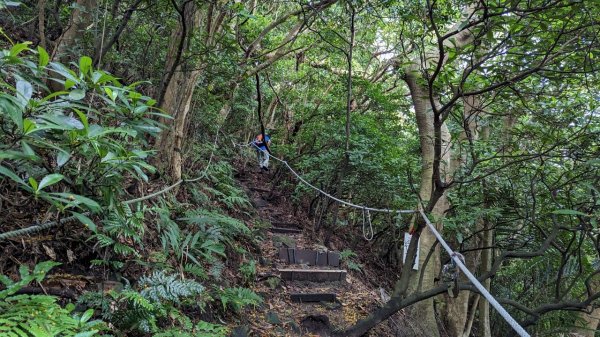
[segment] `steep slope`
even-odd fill
[[[374,307],[382,303],[380,291],[364,280],[364,276],[355,271],[346,270],[347,264],[337,251],[331,251],[321,244],[323,239],[314,234],[313,222],[302,207],[294,206],[291,200],[291,191],[283,189],[272,183],[273,176],[277,174],[273,171],[265,172],[251,165],[238,167],[237,178],[257,210],[257,217],[254,221],[255,226],[264,226],[266,230],[265,239],[261,245],[262,254],[258,268],[258,276],[253,290],[262,295],[265,301],[263,306],[252,311],[247,318],[250,323],[249,329],[261,336],[329,336],[331,331],[354,323]],[[376,330],[371,332],[371,336],[395,336],[391,328],[394,324],[393,319],[389,325],[384,324]],[[338,249],[344,249],[343,244]]]

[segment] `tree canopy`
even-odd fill
[[[477,278],[530,334],[543,337],[570,333],[597,337],[600,308],[600,169],[599,2],[586,0],[322,0],[318,1],[196,0],[146,0],[0,1],[0,202],[2,246],[10,258],[3,259],[0,297],[26,311],[44,302],[61,319],[54,334],[80,333],[102,334],[108,323],[119,334],[226,335],[227,329],[217,317],[239,317],[242,309],[259,306],[264,300],[254,290],[260,251],[260,224],[239,179],[254,154],[235,144],[247,144],[259,133],[272,135],[271,154],[286,161],[302,178],[336,198],[389,211],[368,213],[373,240],[364,240],[365,209],[346,207],[296,179],[287,166],[276,162],[268,177],[269,186],[285,192],[296,212],[305,212],[311,238],[329,249],[347,249],[348,263],[365,282],[389,290],[390,298],[346,326],[336,326],[334,335],[362,336],[402,310],[409,321],[395,325],[395,333],[434,336],[503,336],[515,333],[464,276],[445,275],[452,262],[418,212],[397,215],[397,209],[423,210]],[[107,302],[105,288],[79,296],[80,305],[96,310],[75,314],[49,294],[20,298],[15,293],[36,279],[38,284],[56,263],[26,257],[27,250],[63,263],[65,273],[78,255],[82,266],[95,266],[93,273],[125,283]],[[37,227],[13,234],[31,225],[54,221],[57,227],[68,219],[80,221],[59,235],[72,245],[6,239],[45,230]],[[0,328],[18,326],[27,335],[48,327],[42,319],[23,324],[8,306],[0,305]],[[404,232],[412,233],[411,248],[404,247]],[[232,281],[220,287],[220,276],[232,274]],[[190,309],[193,298],[202,303],[201,309]]]

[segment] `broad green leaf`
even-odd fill
[[[37,191],[38,189],[38,184],[34,177],[29,177],[29,183],[32,188]]]
[[[36,126],[35,122],[29,119],[25,119],[24,121],[23,119],[23,131],[25,135],[35,131],[36,130]]]
[[[23,128],[23,109],[19,107],[18,103],[14,101],[16,99],[7,95],[0,95],[0,114],[7,114],[18,127],[21,131]]]
[[[39,191],[46,187],[55,184],[65,178],[62,174],[58,174],[54,173],[56,174],[51,174],[46,176],[40,181],[38,191]]]
[[[0,174],[6,176],[16,182],[22,185],[25,185],[25,187],[29,188],[26,183],[11,170],[3,166],[0,166]]]
[[[91,69],[92,64],[92,60],[90,57],[86,56],[82,56],[79,60],[79,67],[82,74],[87,74]]]
[[[111,100],[114,102],[117,96],[117,93],[112,91],[112,89],[108,87],[104,87],[104,90]]]
[[[32,84],[28,82],[23,80],[18,80],[16,84],[17,94],[18,99],[22,102],[22,107],[25,107],[32,96],[33,90]]]
[[[80,100],[84,98],[86,94],[84,90],[80,89],[74,89],[76,90],[72,90],[69,94],[69,98],[73,100]]]
[[[70,154],[67,152],[60,151],[57,155],[57,165],[58,167],[62,167],[68,161],[70,157]]]
[[[49,62],[49,56],[45,49],[40,46],[37,47],[37,48],[39,56],[38,63],[39,66],[41,67],[45,67]]]
[[[72,80],[68,79],[66,80],[65,81],[64,86],[66,90],[70,89],[75,86],[76,82]]]
[[[93,316],[94,310],[92,309],[87,309],[83,314],[80,319],[80,323],[82,324],[86,322]]]
[[[88,217],[84,214],[79,213],[75,212],[71,212],[81,223],[87,227],[93,232],[97,232],[97,227],[93,221]]]
[[[86,131],[89,127],[88,119],[86,115],[80,110],[78,109],[74,109],[83,125],[84,129],[86,129]]]
[[[57,73],[62,76],[67,80],[71,80],[74,83],[78,83],[79,79],[75,76],[73,71],[65,67],[63,64],[54,62],[50,62],[48,66]],[[66,88],[66,83],[65,86]]]
[[[86,206],[91,210],[95,212],[95,211],[99,211],[101,208],[99,204],[95,201],[86,197],[81,196],[76,194],[66,193],[49,193],[49,195],[61,197],[66,199],[77,204],[82,204]]]
[[[10,56],[14,57],[18,56],[21,52],[29,48],[27,47],[33,42],[28,42],[30,41],[27,42],[15,44],[11,49],[10,52]]]

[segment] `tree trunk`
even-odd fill
[[[481,298],[479,304],[479,319],[478,324],[481,337],[491,337],[491,328],[489,302],[485,298]],[[488,272],[492,268],[493,250],[491,249],[484,249],[482,253],[480,269],[482,273]],[[491,225],[487,220],[484,224],[483,241],[482,243],[483,247],[491,247],[493,244],[493,230]],[[485,288],[490,291],[491,281],[488,277],[482,283]]]
[[[158,147],[160,154],[159,158],[163,161],[162,166],[174,182],[182,178],[182,149],[188,115],[190,111],[191,102],[196,84],[201,73],[196,64],[190,64],[180,63],[181,55],[188,47],[187,40],[200,25],[201,16],[194,2],[187,2],[182,9],[183,17],[177,30],[171,40],[166,62],[166,70],[173,69],[172,73],[165,74],[168,80],[164,80],[165,86],[161,107],[171,115],[173,119],[164,121],[167,127],[162,133],[158,143]]]
[[[577,328],[575,332],[577,336],[586,337],[594,337],[598,329],[600,322],[600,308],[596,308],[598,309],[593,310],[590,314],[583,312],[578,315],[581,320],[582,321],[578,324],[579,328]],[[591,311],[591,307],[587,309]]]
[[[421,181],[419,194],[421,199],[426,203],[432,198],[433,188],[434,135],[434,118],[428,94],[428,90],[417,82],[416,72],[409,72],[406,76],[406,81],[409,87],[416,115],[421,148]],[[422,231],[420,238],[419,271],[413,274],[410,281],[409,293],[413,293],[419,289],[426,291],[434,287],[434,279],[440,267],[439,254],[439,245],[435,249],[427,265],[424,264],[428,254],[436,242],[436,238],[427,226]],[[439,336],[434,306],[434,298],[430,298],[412,305],[411,312],[413,317],[419,317],[420,328],[429,336]],[[438,230],[442,231],[441,220],[448,207],[447,199],[444,193],[437,201],[431,212]],[[450,164],[450,134],[445,124],[441,125],[443,162]],[[445,174],[449,173],[449,167],[442,169]],[[419,282],[422,273],[422,283]],[[410,268],[405,265],[404,268]]]
[[[481,112],[479,99],[475,96],[464,98],[463,115],[463,128],[458,138],[458,150],[454,151],[450,172],[451,176],[455,174],[458,168],[467,164],[467,159],[468,151],[461,151],[460,148],[464,145],[469,148],[468,144],[477,141],[478,137],[477,120],[480,110]],[[447,325],[447,331],[450,336],[464,336],[467,325],[470,293],[463,291],[455,298],[445,295],[444,298],[446,303],[445,310],[445,314]],[[481,250],[475,250],[466,255],[466,266],[471,270],[475,270],[479,265]],[[482,241],[479,236],[475,236],[474,242],[470,245],[474,248],[482,248]],[[476,230],[481,230],[485,225],[484,219],[478,219]],[[465,277],[461,275],[461,281],[466,281]]]
[[[45,26],[45,12],[46,0],[39,0],[38,3],[38,30],[40,42],[40,46],[45,49],[47,49],[46,43]]]
[[[71,52],[77,45],[79,41],[83,37],[85,32],[91,24],[93,19],[92,12],[95,7],[96,9],[96,0],[77,0],[76,5],[74,7],[68,27],[59,38],[55,47],[52,58],[54,61],[65,62],[69,61],[69,56],[77,54]]]

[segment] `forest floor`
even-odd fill
[[[381,290],[391,288],[394,278],[389,276],[394,270],[383,268],[381,262],[374,259],[375,254],[361,254],[360,251],[369,251],[371,242],[350,243],[342,239],[361,234],[356,228],[339,228],[333,233],[324,229],[315,233],[314,221],[308,214],[308,202],[292,202],[293,183],[285,184],[285,180],[275,168],[267,172],[261,171],[253,164],[238,164],[235,175],[237,182],[247,194],[256,210],[251,217],[244,220],[250,227],[265,228],[259,246],[260,256],[252,256],[257,262],[256,279],[246,285],[264,298],[263,304],[238,314],[228,314],[220,321],[231,327],[235,337],[248,336],[329,336],[331,331],[353,325],[384,302]],[[76,222],[69,222],[63,225],[28,236],[20,237],[0,242],[3,253],[0,257],[0,273],[11,276],[18,275],[18,265],[31,265],[47,260],[61,261],[62,265],[54,268],[43,282],[25,289],[25,293],[45,293],[61,297],[65,302],[74,301],[86,291],[103,289],[105,291],[120,284],[117,280],[122,277],[135,283],[144,272],[144,267],[134,263],[126,265],[123,275],[116,275],[103,268],[91,267],[91,260],[98,258],[94,241],[88,240],[91,233]],[[319,251],[342,251],[349,248],[358,253],[355,262],[360,262],[361,268],[349,268],[348,261],[342,258],[340,268],[296,265],[292,268],[315,269],[343,269],[347,271],[345,281],[322,283],[287,281],[281,279],[278,269],[293,267],[279,259],[279,248],[288,246]],[[402,311],[372,330],[368,336],[418,336],[413,333],[406,333],[410,321]],[[292,303],[289,295],[299,293],[323,293],[336,294],[335,302]],[[22,214],[11,214],[2,221],[3,230],[26,227],[31,217],[24,210]],[[295,226],[302,231],[297,234],[274,234],[268,229],[274,224]],[[161,249],[157,238],[147,233],[143,245],[146,253]],[[240,278],[240,273],[233,264],[222,275],[229,282]],[[324,234],[331,235],[328,247],[324,246]],[[202,314],[217,320],[219,313]],[[146,194],[159,187],[148,186]],[[186,199],[185,192],[178,197]],[[18,202],[19,198],[15,197],[13,201]]]
[[[366,317],[369,312],[383,303],[381,292],[369,278],[374,276],[370,270],[352,271],[343,260],[340,268],[348,271],[345,281],[319,283],[304,281],[286,281],[281,279],[278,273],[278,268],[291,268],[291,265],[279,260],[278,252],[280,247],[292,247],[322,251],[330,250],[323,245],[323,238],[314,231],[313,220],[308,216],[306,208],[294,206],[291,199],[291,192],[273,185],[271,181],[276,173],[272,170],[266,172],[253,165],[238,167],[237,178],[257,210],[256,222],[280,226],[298,227],[303,232],[298,234],[278,234],[267,232],[260,246],[262,254],[258,268],[257,281],[251,289],[262,295],[265,301],[263,305],[249,312],[246,318],[254,335],[259,336],[328,336],[331,330],[347,327]],[[332,293],[336,295],[336,302],[293,303],[289,295],[295,293]],[[398,319],[402,319],[404,313],[398,313],[385,324],[381,324],[370,332],[369,336],[395,336],[393,327]],[[332,236],[331,243],[339,251],[348,248],[338,236]],[[302,269],[323,269],[324,267],[301,265]],[[332,267],[324,268],[337,269]]]

